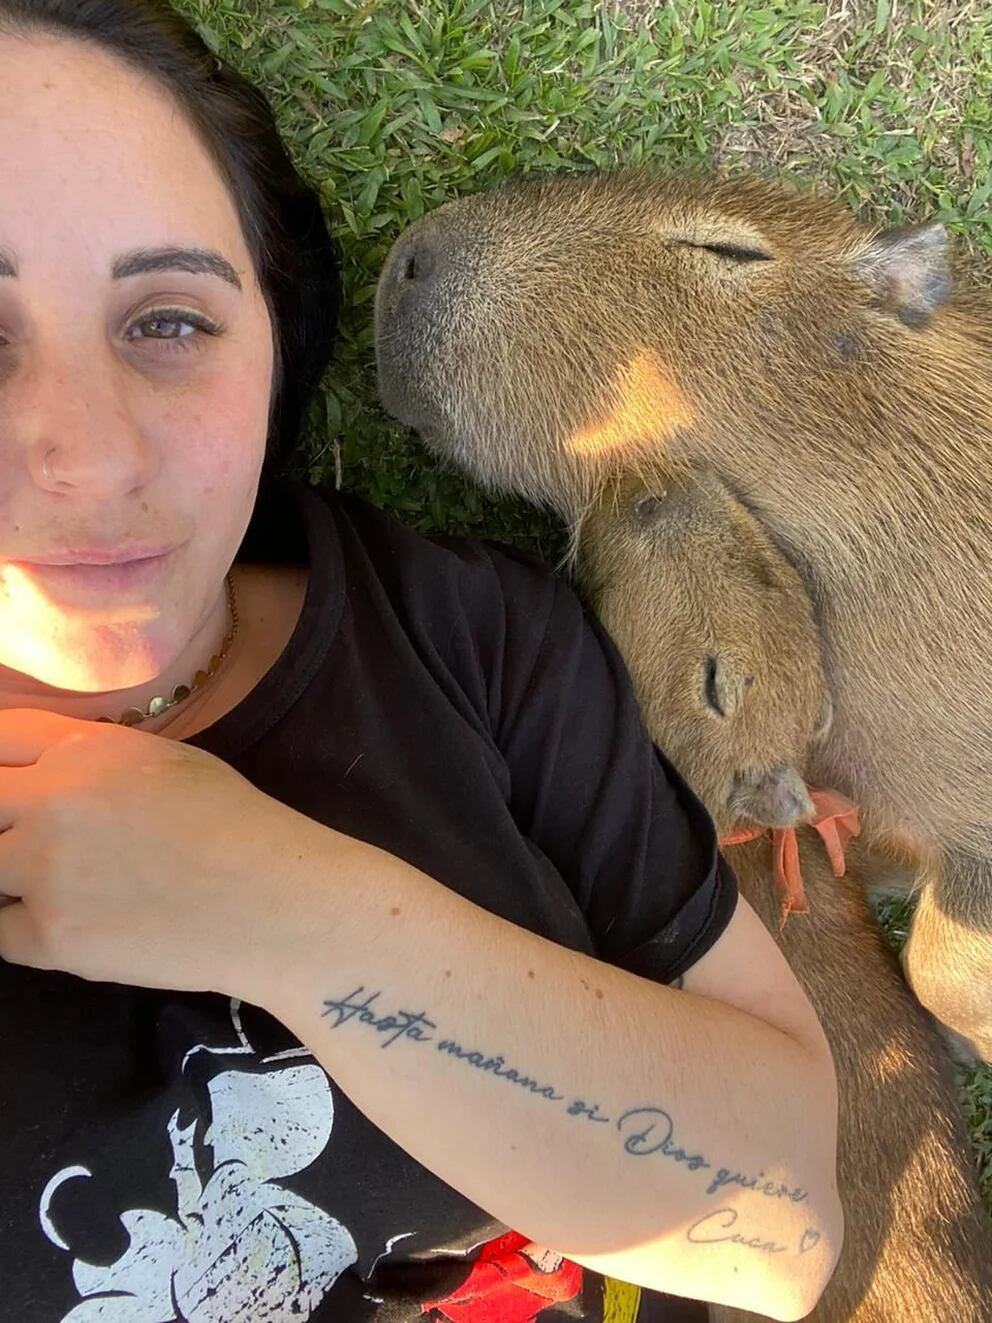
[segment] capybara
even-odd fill
[[[817,747],[814,775],[860,804],[867,839],[911,863],[920,881],[919,903],[905,954],[905,968],[920,998],[946,1026],[962,1057],[992,1053],[992,297],[952,279],[947,236],[939,223],[879,232],[838,205],[766,180],[667,179],[646,170],[543,176],[447,204],[402,234],[386,262],[377,296],[377,350],[383,403],[438,450],[491,486],[552,505],[574,525],[608,476],[651,461],[711,467],[761,523],[803,578],[815,606],[835,711],[830,731]]]
[[[700,473],[661,485],[630,478],[605,494],[580,528],[579,560],[590,598],[628,660],[652,735],[680,765],[708,807],[725,839],[747,823],[776,828],[798,827],[796,841],[808,912],[790,915],[780,929],[780,898],[772,881],[772,852],[769,837],[725,848],[744,894],[772,931],[815,1006],[834,1053],[839,1085],[838,1179],[846,1220],[845,1243],[835,1275],[809,1319],[821,1323],[987,1323],[992,1317],[992,1226],[979,1200],[969,1143],[941,1041],[930,1018],[916,1003],[867,907],[863,884],[872,874],[872,856],[856,843],[848,844],[846,875],[835,877],[821,838],[803,822],[815,814],[805,780],[809,749],[823,735],[830,718],[814,615],[802,582],[755,521],[710,474]],[[711,1313],[721,1323],[755,1316],[720,1307]]]

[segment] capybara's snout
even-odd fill
[[[376,296],[377,358],[379,390],[384,407],[400,421],[430,438],[443,422],[444,393],[435,387],[433,364],[449,358],[452,329],[447,309],[460,298],[460,288],[472,279],[468,253],[459,250],[435,216],[407,228],[395,243],[382,270]]]

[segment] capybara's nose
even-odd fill
[[[442,250],[435,227],[422,223],[413,225],[398,238],[388,256],[381,275],[378,294],[379,310],[393,319],[409,317],[426,311],[436,287],[444,265]]]
[[[412,233],[401,238],[394,279],[404,288],[422,292],[430,286],[432,276],[437,264],[437,256],[429,237],[423,233]]]
[[[398,238],[385,261],[376,292],[375,319],[380,398],[389,413],[422,432],[429,432],[438,405],[428,381],[434,364],[440,360],[444,343],[449,340],[458,324],[458,312],[471,285],[471,275],[462,259],[464,246],[452,241],[452,237],[433,216],[413,225]]]

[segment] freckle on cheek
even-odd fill
[[[397,916],[401,914],[401,907],[395,906],[390,909],[390,914],[393,916]]]

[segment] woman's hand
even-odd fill
[[[274,929],[270,919],[295,903],[294,889],[283,880],[299,853],[301,816],[259,791],[225,763],[199,749],[141,731],[30,709],[0,710],[0,893],[8,898],[0,909],[0,957],[14,963],[74,973],[88,979],[193,991],[216,991],[253,1000],[253,970],[259,969]]]

